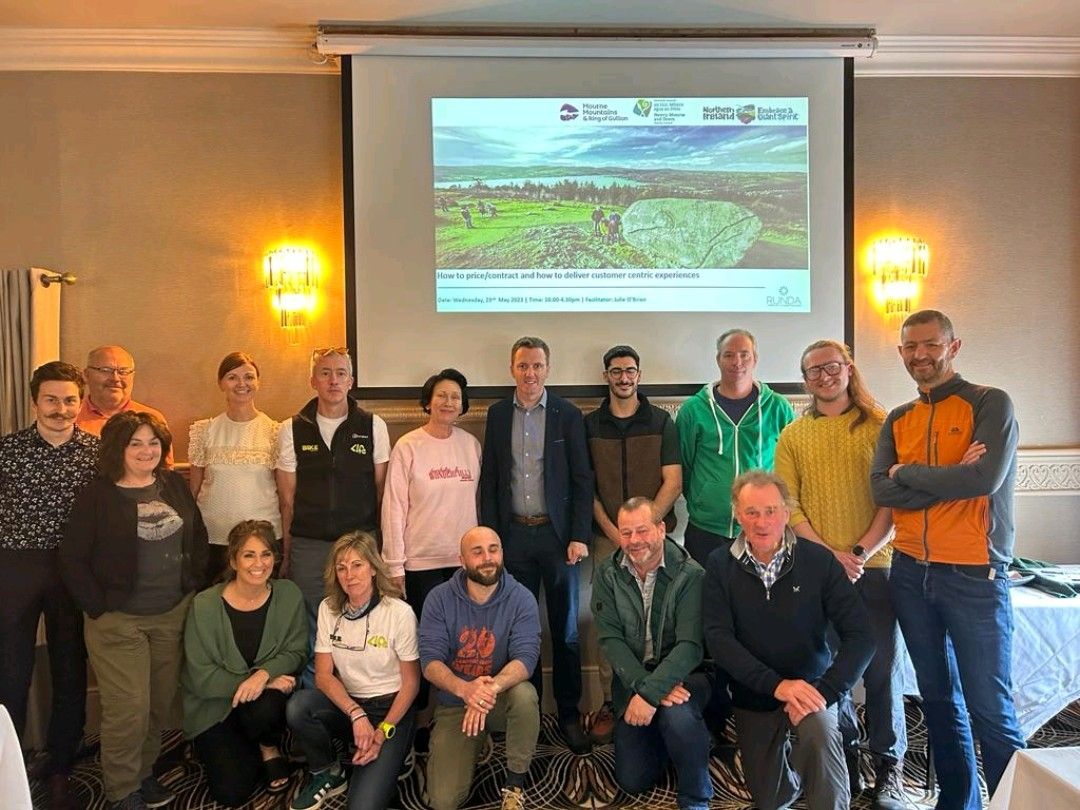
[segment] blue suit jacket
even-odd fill
[[[567,544],[573,540],[589,544],[592,536],[592,510],[594,487],[582,415],[576,405],[548,391],[545,411],[544,482],[547,513],[559,538]],[[488,410],[480,480],[481,506],[481,524],[493,529],[505,538],[512,519],[511,471],[512,460],[511,437],[514,405],[512,396],[494,403]]]

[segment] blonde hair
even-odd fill
[[[355,551],[360,557],[368,562],[374,572],[373,590],[381,597],[402,597],[402,590],[393,583],[389,570],[378,550],[375,538],[369,533],[362,531],[353,531],[342,536],[334,544],[328,556],[324,573],[325,594],[333,613],[340,614],[348,602],[348,597],[338,581],[336,570],[336,566],[341,557],[350,551]]]
[[[808,354],[819,349],[832,348],[840,354],[844,363],[850,367],[847,391],[851,404],[860,414],[852,423],[849,429],[853,432],[861,423],[869,420],[879,425],[883,424],[886,416],[885,411],[870,392],[862,376],[854,362],[850,349],[844,344],[835,340],[823,339],[811,343],[803,352],[800,359],[800,372],[806,372],[802,365]],[[822,416],[816,405],[816,400],[812,397],[804,412],[814,416]]]

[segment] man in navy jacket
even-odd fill
[[[836,557],[824,546],[796,537],[788,527],[790,498],[784,480],[771,473],[756,469],[735,479],[732,490],[734,512],[742,530],[731,546],[718,548],[709,556],[704,585],[703,608],[704,635],[709,652],[730,675],[736,728],[745,779],[756,806],[765,810],[787,807],[803,791],[808,806],[817,810],[848,808],[851,795],[838,722],[837,701],[861,676],[873,654],[874,644],[863,604]],[[834,657],[826,638],[830,623],[840,640]],[[794,747],[789,738],[791,732],[798,736]]]
[[[482,524],[495,530],[503,538],[506,569],[538,599],[542,583],[546,596],[548,622],[552,635],[554,692],[560,724],[568,744],[575,753],[587,753],[590,745],[579,724],[578,705],[581,696],[580,653],[577,622],[579,593],[576,565],[588,555],[593,497],[593,483],[582,416],[573,404],[545,390],[551,352],[544,341],[535,337],[521,337],[511,349],[511,369],[516,385],[513,395],[492,405],[488,410],[480,483]],[[541,695],[542,668],[538,666],[531,679]]]

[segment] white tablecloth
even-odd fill
[[[1075,810],[1080,807],[1080,747],[1021,750],[1014,754],[990,803],[988,810]]]
[[[7,810],[32,810],[32,802],[21,749],[17,735],[6,706],[0,705],[0,805]]]
[[[1080,597],[1058,598],[1029,587],[1010,588],[1014,617],[1012,666],[1013,694],[1020,729],[1025,739],[1030,738],[1039,728],[1080,697]],[[904,694],[919,695],[913,665],[904,650]]]

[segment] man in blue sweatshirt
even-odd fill
[[[837,701],[861,677],[875,650],[865,610],[858,595],[835,556],[826,547],[798,537],[789,529],[790,499],[785,481],[772,473],[755,470],[737,477],[732,486],[733,509],[742,531],[729,548],[720,547],[710,555],[704,582],[703,610],[704,632],[708,650],[730,675],[737,736],[745,778],[756,806],[764,810],[788,807],[802,791],[809,807],[819,810],[849,808],[850,790],[837,713]],[[841,640],[834,658],[826,639],[830,623]]]
[[[539,659],[541,633],[537,602],[529,591],[504,570],[501,538],[491,528],[477,527],[463,535],[459,552],[463,568],[427,596],[420,624],[419,642],[422,673],[438,691],[427,772],[427,803],[435,810],[456,810],[469,795],[474,768],[489,729],[506,732],[507,772],[501,807],[505,810],[522,808],[524,786],[539,734],[538,696],[529,678]]]

